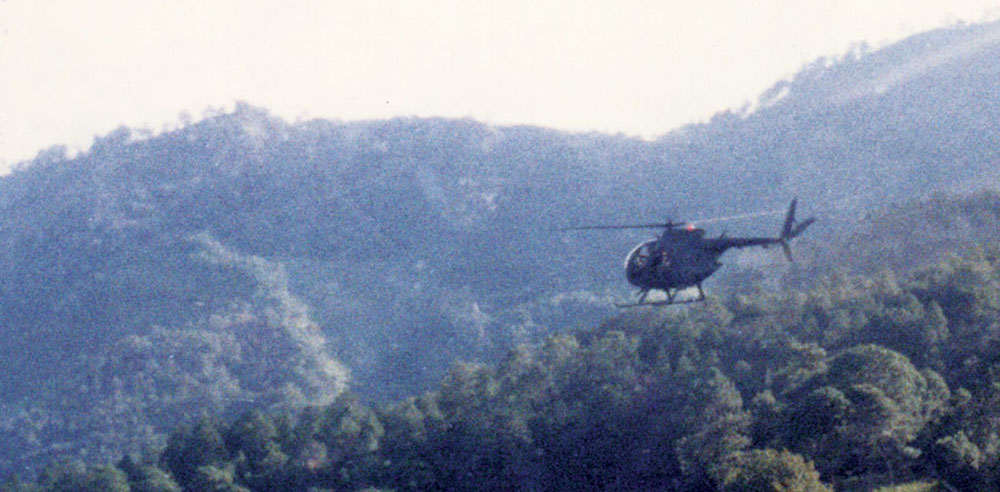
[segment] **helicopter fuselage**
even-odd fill
[[[625,266],[627,280],[633,285],[643,290],[657,289],[669,292],[698,285],[722,266],[718,260],[727,248],[719,250],[716,246],[717,239],[705,239],[703,235],[704,231],[699,229],[689,230],[666,229],[661,237],[641,243],[632,250],[626,258]]]

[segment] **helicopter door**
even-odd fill
[[[627,272],[631,275],[632,273],[642,269],[647,265],[652,251],[652,246],[656,243],[656,239],[651,239],[636,246],[630,251],[626,257],[624,266]]]

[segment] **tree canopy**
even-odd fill
[[[347,390],[327,404],[299,410],[250,411],[230,421],[208,418],[175,429],[160,450],[101,466],[52,465],[34,483],[8,482],[1,490],[502,490],[528,490],[827,491],[836,486],[863,490],[926,489],[939,481],[958,491],[997,490],[999,475],[1000,372],[994,349],[1000,317],[995,300],[1000,292],[1000,256],[979,250],[900,278],[885,273],[867,277],[834,276],[806,291],[706,303],[682,309],[639,309],[624,312],[594,328],[550,336],[542,343],[516,346],[500,364],[456,363],[435,390],[388,405],[369,407]]]

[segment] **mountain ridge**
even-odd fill
[[[86,406],[81,393],[68,403],[58,396],[96,367],[131,367],[113,347],[139,358],[139,366],[165,381],[152,400],[214,403],[184,412],[233,411],[252,405],[307,405],[326,364],[344,365],[352,374],[351,388],[371,401],[393,401],[433,386],[454,360],[495,360],[515,344],[539,342],[551,333],[581,325],[595,325],[614,312],[610,300],[628,295],[619,260],[640,238],[631,233],[571,234],[556,231],[567,225],[719,216],[783,208],[797,195],[804,215],[816,214],[821,221],[794,244],[799,264],[789,266],[769,251],[736,254],[706,288],[717,297],[781,285],[788,278],[824,275],[831,262],[848,270],[891,260],[875,254],[844,257],[842,241],[870,211],[946,191],[963,194],[1000,185],[995,153],[1000,140],[986,131],[1000,121],[1000,86],[1000,52],[997,23],[925,33],[878,51],[815,64],[761,97],[767,103],[749,113],[726,111],[704,124],[685,127],[653,141],[592,133],[570,133],[530,126],[492,126],[468,119],[410,118],[348,123],[322,120],[288,123],[248,104],[151,138],[124,127],[96,140],[90,150],[72,157],[54,147],[0,179],[0,259],[6,271],[0,286],[0,393],[13,414],[49,416],[49,429],[21,441],[26,447],[48,449]],[[950,47],[960,53],[945,64],[832,108],[812,105],[840,83],[866,88],[879,67],[898,67]],[[140,351],[152,339],[182,353],[190,346],[206,352],[184,371],[172,372],[170,359]],[[727,226],[729,234],[774,234],[778,219],[765,217]],[[253,343],[254,338],[278,340],[290,366]],[[257,392],[256,381],[269,368],[281,388]],[[171,393],[177,381],[193,381],[190,401]],[[308,324],[318,335],[305,344],[289,334]],[[990,36],[970,53],[959,45],[984,33]],[[73,435],[73,452],[87,454],[85,433]],[[234,261],[207,261],[213,251],[226,251]],[[203,377],[202,372],[224,374],[227,386]],[[85,417],[95,424],[118,417],[93,413]],[[933,230],[912,240],[934,242],[942,238]],[[229,409],[219,396],[249,399]],[[260,276],[262,270],[284,278],[278,284]],[[163,426],[138,412],[154,433]],[[133,405],[135,392],[121,400]],[[276,302],[284,294],[296,301]]]

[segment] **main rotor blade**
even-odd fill
[[[601,225],[579,226],[573,226],[560,228],[560,230],[566,231],[571,230],[598,230],[621,229],[647,229],[654,228],[658,229],[663,228],[675,228],[686,224],[684,223],[680,223],[666,222],[668,223],[652,224],[613,225]]]
[[[758,217],[774,215],[778,215],[786,213],[786,209],[776,209],[776,210],[747,213],[726,216],[708,217],[710,218],[696,219],[688,222],[699,225],[725,221],[731,221]]]

